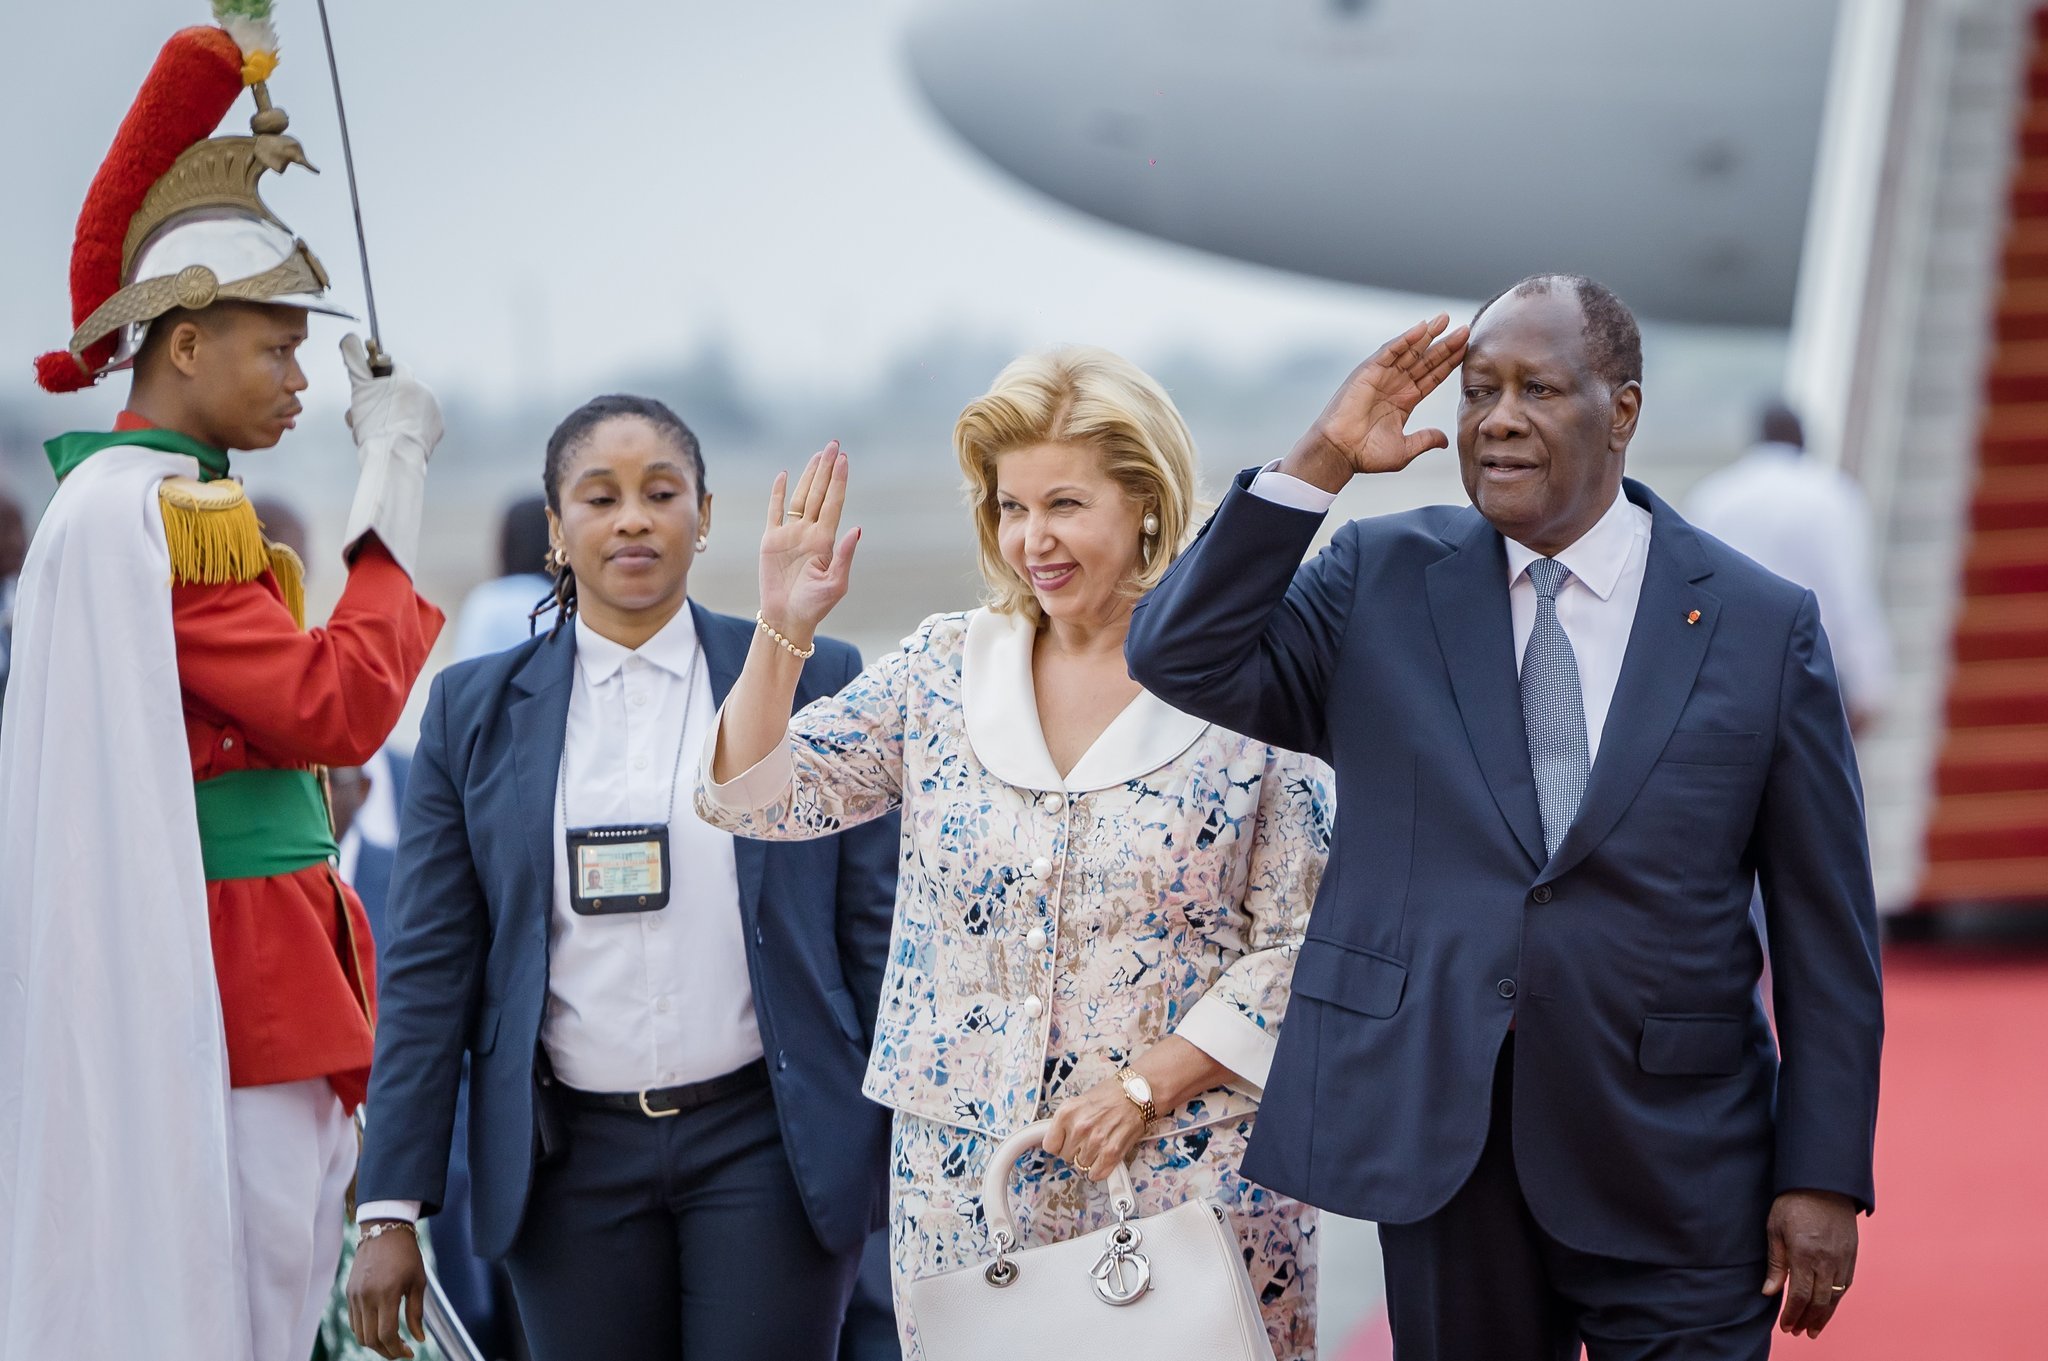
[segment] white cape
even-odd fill
[[[18,588],[12,663],[0,732],[0,1361],[252,1361],[245,1268],[233,1198],[226,1061],[168,596],[169,556],[156,493],[164,477],[197,474],[193,458],[118,446],[95,454],[63,481],[34,538]]]

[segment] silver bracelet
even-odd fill
[[[389,1219],[381,1219],[359,1226],[359,1243],[367,1243],[384,1234],[401,1228],[417,1236],[417,1224],[412,1221]]]

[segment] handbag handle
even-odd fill
[[[1018,1245],[1018,1237],[1008,1198],[1010,1174],[1019,1158],[1034,1149],[1040,1148],[1051,1127],[1051,1120],[1041,1120],[1025,1126],[1004,1140],[990,1157],[981,1185],[981,1202],[990,1235],[1000,1254]],[[1135,1189],[1126,1165],[1121,1161],[1109,1172],[1107,1189],[1120,1220],[1136,1213]]]

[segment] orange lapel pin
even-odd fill
[[[1696,625],[1699,621],[1701,617],[1701,612],[1697,609],[1693,609],[1686,615],[1686,622],[1690,625]]]

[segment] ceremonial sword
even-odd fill
[[[372,374],[378,377],[388,377],[394,368],[382,345],[357,178],[353,162],[351,142],[326,0],[317,0],[317,4],[333,89],[366,299],[367,320],[370,333],[367,352]]]

